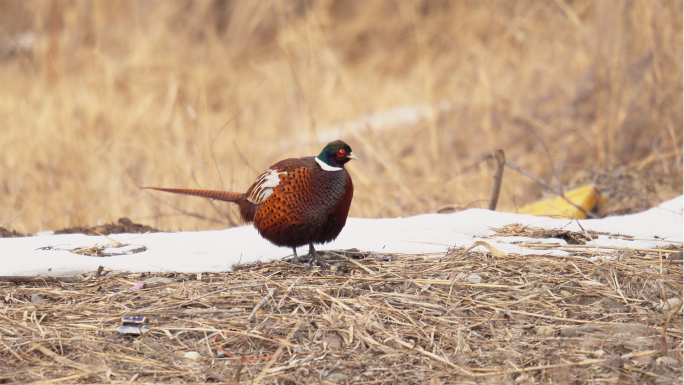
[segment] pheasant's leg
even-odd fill
[[[309,254],[311,255],[311,259],[310,266],[313,266],[314,263],[316,263],[320,266],[325,267],[330,267],[330,265],[326,262],[319,259],[318,255],[313,245],[313,243],[310,243]]]
[[[316,251],[313,246],[313,243],[310,243],[309,252],[310,259],[309,264],[310,267],[313,267],[318,261],[317,255]]]
[[[299,264],[300,263],[299,258],[297,254],[296,249],[297,248],[293,247],[294,259],[295,263]]]

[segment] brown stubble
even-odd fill
[[[500,147],[505,150],[507,159],[552,182],[551,161],[563,178],[570,178],[576,170],[628,165],[655,153],[654,171],[681,172],[682,134],[682,2],[639,2],[602,5],[594,1],[485,3],[475,2],[237,2],[78,2],[4,1],[0,3],[0,85],[0,171],[0,212],[8,218],[23,215],[6,226],[24,233],[114,221],[123,216],[166,230],[217,228],[221,224],[193,219],[166,207],[137,188],[144,185],[244,192],[261,170],[283,158],[317,154],[327,141],[316,137],[332,125],[402,105],[433,106],[433,114],[407,125],[393,123],[382,129],[343,130],[337,135],[351,145],[362,161],[348,166],[356,187],[351,216],[404,216],[433,211],[442,204],[457,203],[483,206],[490,192],[492,161],[460,173]],[[498,209],[508,210],[539,197],[540,187],[513,172],[506,173]],[[223,215],[202,199],[166,195],[160,199],[183,210],[219,218]],[[34,31],[36,40],[30,51],[17,50],[9,43],[23,31]],[[445,99],[449,108],[435,108]]]

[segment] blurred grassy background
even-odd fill
[[[349,166],[356,188],[350,215],[366,217],[404,216],[430,212],[447,203],[487,206],[493,163],[479,160],[501,147],[509,159],[546,180],[553,181],[552,163],[565,182],[579,171],[637,166],[649,172],[682,173],[682,1],[669,1],[455,1],[100,1],[0,0],[0,223],[22,214],[4,227],[25,233],[115,221],[121,216],[165,230],[222,228],[239,220],[230,206],[201,199],[140,191],[139,186],[185,187],[245,191],[259,171],[280,159],[317,154],[330,137],[346,140],[362,160]],[[541,186],[509,169],[505,174],[499,209],[510,211],[541,196]],[[167,205],[210,219],[191,218]]]

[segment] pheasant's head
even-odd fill
[[[349,145],[340,140],[335,140],[337,141],[330,142],[322,151],[317,158],[319,160],[331,167],[336,168],[340,168],[352,159],[357,159],[353,153]]]

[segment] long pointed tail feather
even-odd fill
[[[241,193],[223,191],[211,190],[180,189],[165,188],[153,187],[141,187],[141,189],[148,189],[172,193],[179,194],[196,196],[229,202],[237,203],[244,199],[245,194]]]

